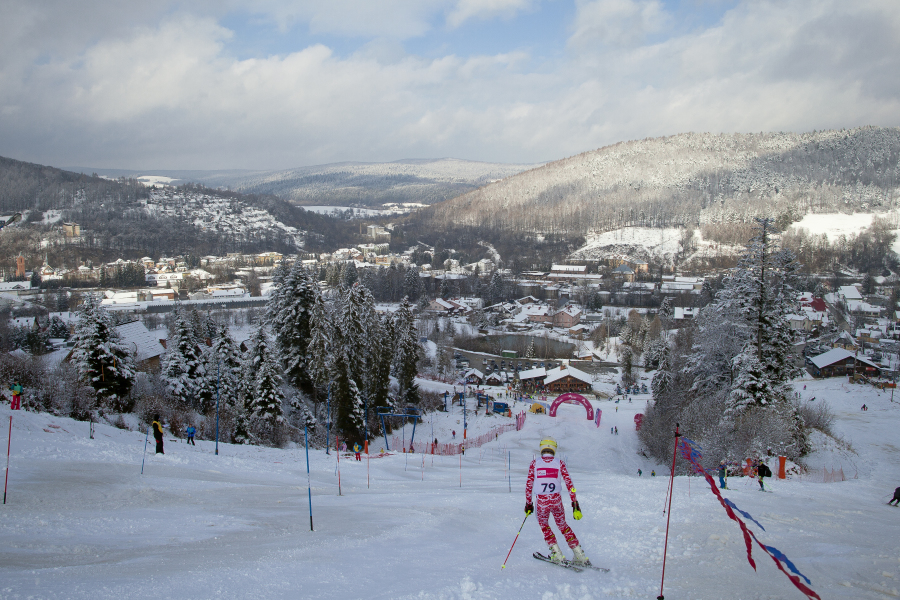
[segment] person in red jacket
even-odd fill
[[[550,550],[550,559],[555,562],[563,562],[565,558],[549,525],[549,518],[552,514],[560,531],[574,554],[574,564],[591,565],[580,545],[575,534],[566,521],[561,493],[564,485],[571,498],[574,519],[580,520],[582,515],[575,493],[575,489],[565,464],[562,460],[556,457],[557,443],[551,439],[545,439],[540,442],[541,457],[532,461],[529,468],[526,486],[526,515],[535,511],[532,502],[533,491],[537,501],[537,519]]]

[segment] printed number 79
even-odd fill
[[[550,493],[555,493],[555,483],[544,483],[542,484],[543,488],[543,493],[545,494],[549,492]]]

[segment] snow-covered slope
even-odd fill
[[[208,229],[228,236],[233,239],[274,238],[287,243],[298,249],[303,248],[307,232],[281,222],[266,210],[252,205],[239,199],[229,198],[193,191],[178,191],[172,188],[151,191],[149,200],[144,202],[144,209],[151,215],[187,218],[196,227],[202,231]]]
[[[202,183],[213,186],[224,186],[247,193],[271,193],[296,203],[340,205],[351,204],[377,205],[393,202],[407,202],[428,204],[453,197],[494,181],[519,173],[537,165],[491,163],[446,158],[431,160],[403,160],[385,163],[338,163],[259,173],[218,174],[201,179]]]
[[[395,454],[360,463],[341,457],[339,494],[336,455],[310,451],[314,531],[310,531],[305,454],[301,451],[222,445],[216,457],[211,441],[198,441],[196,448],[167,439],[165,456],[148,455],[143,477],[140,473],[144,434],[99,425],[95,440],[88,439],[88,424],[42,414],[14,413],[8,503],[0,509],[0,596],[7,598],[286,598],[655,598],[659,593],[668,468],[640,458],[632,421],[646,397],[630,403],[594,402],[603,412],[600,428],[586,420],[583,408],[563,404],[557,418],[529,414],[524,430],[506,434],[461,458]],[[834,379],[796,384],[805,398],[827,399],[840,415],[836,428],[857,453],[835,443],[810,457],[812,467],[842,467],[850,481],[825,484],[816,473],[772,484],[773,493],[759,493],[754,481],[731,478],[726,496],[764,525],[764,532],[749,522],[761,540],[786,553],[822,598],[883,599],[900,595],[900,509],[884,505],[900,478],[896,433],[900,418],[900,402],[891,404],[888,394]],[[677,477],[675,481],[664,594],[667,598],[718,599],[803,598],[767,557],[756,551],[758,572],[749,567],[741,534],[698,478]],[[566,502],[568,519],[593,562],[611,568],[611,573],[576,573],[532,560],[530,553],[545,547],[534,517],[528,519],[504,571],[500,567],[523,519],[525,472],[541,437],[555,436],[571,471],[585,518],[574,522]],[[436,416],[418,427],[417,438],[449,441],[451,428],[460,434],[462,417],[455,406],[451,414]],[[469,420],[472,435],[506,419],[480,416]],[[0,407],[0,424],[8,424],[9,409]]]
[[[748,220],[752,216],[802,215],[808,212],[884,211],[896,207],[900,150],[900,128],[864,127],[850,130],[791,133],[720,134],[692,133],[624,142],[569,157],[519,174],[435,206],[423,215],[431,225],[458,224],[516,231],[563,232],[583,235],[592,230],[610,230],[626,226],[668,227],[693,223],[723,223]]]

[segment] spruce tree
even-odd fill
[[[335,350],[334,331],[334,325],[329,311],[321,296],[317,295],[312,310],[310,322],[311,336],[307,350],[309,358],[307,364],[310,377],[319,386],[325,386],[331,379],[331,352]]]
[[[187,317],[180,311],[176,311],[174,324],[167,340],[167,345],[161,361],[161,374],[169,393],[187,406],[196,404],[199,399],[198,394],[203,373],[201,350],[193,329]]]
[[[406,404],[418,404],[420,400],[418,387],[415,383],[421,351],[417,338],[417,334],[409,300],[404,298],[394,317],[394,334],[396,342],[395,348],[394,369],[399,385],[400,401]]]
[[[341,347],[334,355],[334,378],[332,388],[332,399],[337,410],[336,427],[342,433],[342,437],[350,441],[361,441],[364,437],[364,425],[363,402],[362,397],[356,384],[352,379],[346,354]]]
[[[274,431],[275,427],[283,421],[283,408],[284,396],[281,390],[282,381],[269,346],[269,342],[264,330],[264,326],[260,326],[255,332],[251,340],[244,369],[249,376],[247,380],[250,385],[250,401],[246,405],[253,428],[269,438]]]
[[[121,409],[123,401],[132,387],[135,376],[133,361],[128,347],[122,343],[109,313],[93,295],[87,294],[72,338],[73,344],[71,359],[83,381],[94,389],[98,402],[105,401],[111,403],[114,409]]]
[[[403,285],[403,292],[410,300],[414,302],[420,298],[424,290],[424,286],[421,281],[418,267],[413,266],[406,269]]]
[[[319,294],[318,286],[311,276],[303,267],[301,261],[296,261],[287,275],[281,274],[281,282],[267,305],[267,321],[274,331],[275,342],[286,376],[290,382],[308,392],[312,392],[312,382],[307,367],[308,349],[311,333],[310,323],[313,306]]]

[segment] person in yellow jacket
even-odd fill
[[[163,430],[161,425],[159,421],[159,416],[156,416],[155,420],[152,423],[152,429],[153,433],[156,443],[156,454],[164,454],[163,443]]]

